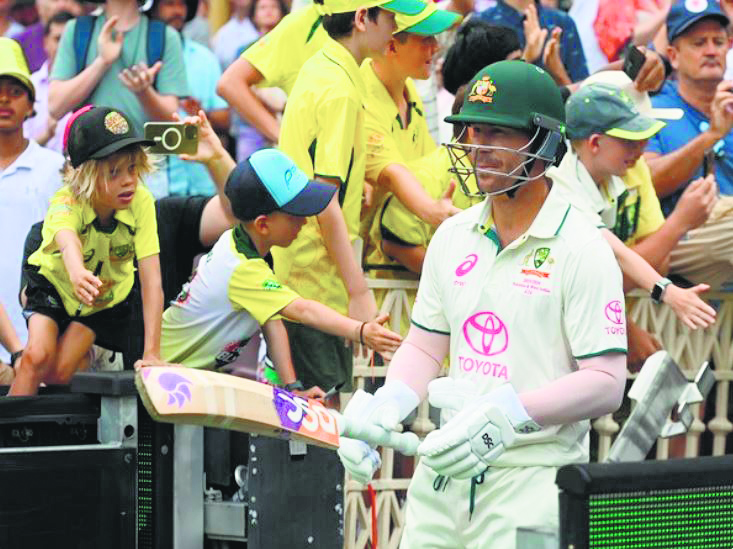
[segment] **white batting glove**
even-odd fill
[[[386,432],[394,430],[402,419],[408,415],[419,403],[419,398],[414,391],[401,382],[391,382],[378,390],[374,395],[358,389],[349,401],[343,413],[347,417],[370,423],[374,426],[382,429]],[[363,441],[345,437],[341,437],[338,453],[340,459],[345,468],[354,479],[363,484],[368,484],[372,479],[374,474],[381,466],[381,458],[376,449]]]
[[[513,444],[516,438],[516,432],[532,432],[541,428],[528,416],[511,385],[506,384],[488,394],[469,401],[458,414],[439,429],[430,433],[418,448],[418,452],[423,458],[423,462],[439,474],[452,478],[465,479],[479,475],[509,447]],[[450,399],[444,392],[446,383],[436,387],[441,398],[430,398],[431,403],[442,403],[459,402],[458,398]],[[429,385],[429,392],[434,389]]]

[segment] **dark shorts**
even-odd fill
[[[64,307],[61,297],[53,284],[41,274],[36,266],[24,264],[24,280],[26,284],[26,295],[27,301],[23,313],[27,320],[33,313],[38,313],[50,318],[58,325],[59,335],[63,333],[71,322],[77,322],[91,329],[96,334],[95,343],[113,351],[123,351],[125,346],[125,340],[130,324],[132,308],[131,303],[131,294],[122,302],[112,307],[90,315],[82,316],[70,316]]]
[[[304,325],[283,320],[289,339],[294,367],[298,378],[306,388],[316,385],[326,391],[338,384],[344,382],[341,392],[349,392],[353,390],[353,357],[351,347],[345,347],[343,337],[334,336]]]

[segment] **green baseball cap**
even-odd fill
[[[445,118],[446,122],[452,123],[496,125],[531,131],[540,125],[538,121],[544,118],[544,126],[548,121],[553,128],[564,135],[565,110],[560,90],[548,73],[540,67],[521,61],[500,61],[484,68],[468,83],[463,103],[459,113]]]
[[[441,33],[458,24],[462,19],[461,14],[440,9],[433,3],[429,3],[421,12],[415,15],[411,15],[397,14],[395,18],[397,29],[394,34],[401,32],[405,32],[425,36],[435,35]]]
[[[629,95],[618,87],[599,83],[585,86],[570,96],[566,104],[567,134],[570,139],[582,139],[594,134],[605,134],[611,136],[634,141],[646,140],[660,131],[666,125],[662,121],[643,115]]]
[[[316,9],[322,15],[328,15],[352,12],[360,8],[366,8],[377,7],[400,14],[413,15],[418,14],[424,10],[427,4],[421,0],[322,0],[322,2],[315,2]]]
[[[30,73],[26,59],[19,43],[11,38],[4,37],[0,37],[0,76],[9,76],[19,81],[30,93],[31,103],[35,98],[35,89],[30,77]]]

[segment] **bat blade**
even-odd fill
[[[300,397],[277,387],[230,375],[181,367],[158,366],[138,369],[135,378],[136,386],[146,409],[155,420],[164,422],[183,423],[230,429],[280,438],[290,438],[327,448],[336,449],[339,445],[339,434],[336,419],[320,402]]]

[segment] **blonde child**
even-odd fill
[[[142,178],[154,170],[144,146],[150,143],[136,135],[129,117],[112,108],[87,106],[74,113],[68,122],[64,138],[68,159],[63,176],[64,185],[52,199],[44,222],[42,246],[29,258],[25,273],[27,280],[25,313],[29,330],[28,342],[9,393],[16,396],[35,394],[40,383],[67,383],[76,370],[82,367],[95,338],[113,339],[123,337],[130,321],[130,295],[133,285],[136,258],[141,283],[145,329],[144,362],[159,362],[160,328],[163,304],[154,200],[150,192],[139,184]]]

